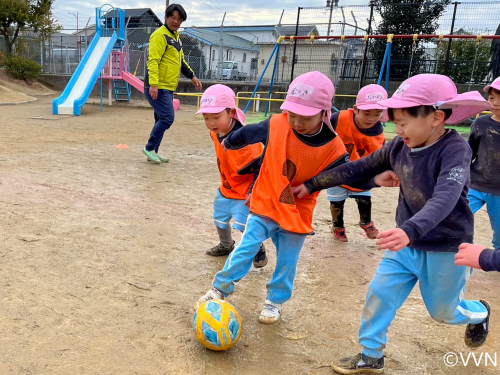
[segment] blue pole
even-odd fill
[[[389,42],[387,46],[386,45],[386,50],[385,52],[383,61],[379,77],[378,81],[378,85],[380,85],[384,73],[385,67],[387,60],[388,51],[390,44]]]
[[[275,75],[277,69],[278,59],[279,61],[280,44],[276,45],[278,46],[275,57],[275,61],[273,73],[272,77],[271,82],[269,93],[269,98],[271,98],[271,96],[273,88]],[[270,107],[271,103],[269,100],[267,103],[265,114],[266,118],[267,117]]]
[[[254,98],[259,86],[262,81],[263,78],[274,55],[276,51],[279,44],[277,43],[275,47],[272,52],[267,64],[258,82],[256,87],[253,92],[251,98]],[[245,115],[246,114],[250,106],[251,102],[252,101],[249,101],[244,111]]]

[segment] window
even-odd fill
[[[243,61],[241,61],[245,63],[246,61],[246,53],[243,53]]]
[[[212,50],[212,61],[215,61],[215,50]]]

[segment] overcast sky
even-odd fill
[[[278,1],[260,0],[255,0],[239,2],[234,0],[174,0],[170,3],[176,2],[181,4],[186,10],[188,14],[188,20],[181,26],[185,27],[194,25],[199,26],[220,25],[224,11],[227,13],[224,25],[244,25],[275,24],[279,22],[283,9],[285,10],[282,23],[294,24],[296,20],[298,7],[326,7],[326,0],[282,0]],[[77,29],[77,10],[78,12],[78,28],[84,28],[87,23],[95,24],[95,8],[107,3],[123,9],[132,8],[151,8],[162,21],[164,17],[165,0],[56,0],[54,6],[54,14],[59,23],[63,25],[65,29]],[[354,5],[367,5],[370,0],[340,0],[339,5],[349,6]],[[323,15],[317,15],[328,18],[326,9]],[[301,22],[318,22],[316,20]],[[363,15],[359,18],[369,18]],[[461,0],[462,4],[468,1]],[[498,2],[497,0],[490,1]]]

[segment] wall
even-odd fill
[[[71,75],[63,75],[43,74],[38,78],[41,82],[47,85],[56,91],[62,92],[71,78]],[[224,82],[224,84],[232,88],[236,92],[252,92],[255,88],[255,83],[235,82]],[[176,92],[193,93],[197,92],[190,80],[184,79],[180,79]],[[184,104],[197,105],[198,97],[189,97],[179,96],[178,99]],[[144,94],[132,87],[132,100],[145,100]],[[100,81],[98,80],[90,96],[96,97],[100,97]],[[203,81],[204,90],[205,89],[220,82],[214,81]],[[271,110],[278,113],[281,102],[274,102],[272,105]],[[275,85],[272,91],[285,91],[287,87],[280,85]],[[259,91],[269,91],[269,83],[260,85]],[[108,91],[104,86],[103,91],[103,100],[107,103]],[[240,108],[244,110],[248,102],[248,101],[240,100]],[[265,108],[265,102],[261,102],[260,108]],[[276,95],[275,98],[283,98],[283,95]],[[248,97],[252,94],[244,94],[244,96]]]
[[[43,83],[51,87],[56,91],[62,92],[71,78],[71,75],[62,75],[44,74],[38,79]],[[356,95],[359,90],[359,81],[340,81],[336,91],[337,94]],[[232,88],[236,93],[241,92],[252,92],[255,88],[255,83],[238,82],[224,82],[224,84]],[[355,98],[335,97],[334,102],[335,108],[342,109],[352,108],[356,100]],[[190,81],[186,79],[181,79],[176,92],[195,93],[194,87]],[[486,98],[486,94],[482,91],[483,85],[474,85],[460,84],[457,87],[459,93],[477,90]],[[183,104],[197,105],[197,97],[178,97]],[[145,100],[144,95],[139,91],[132,88],[132,100]],[[275,84],[272,91],[279,92],[286,91],[288,87],[283,84]],[[91,95],[98,98],[100,94],[100,84],[98,80]],[[391,82],[390,83],[389,96],[399,87],[400,82]],[[259,88],[259,92],[263,91],[268,92],[270,86],[268,82],[262,82]],[[280,102],[273,102],[271,105],[271,112],[279,112]],[[202,81],[204,89],[220,82],[214,81]],[[240,100],[240,108],[244,110],[248,101]],[[105,87],[102,92],[106,102],[108,93]],[[284,95],[276,94],[272,98],[284,98]],[[264,111],[266,102],[261,102],[260,107]],[[365,81],[363,85],[378,83],[371,81]],[[252,94],[243,94],[248,98]],[[268,95],[261,94],[262,98]],[[385,87],[385,81],[381,85]]]

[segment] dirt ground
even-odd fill
[[[153,113],[146,102],[118,103],[101,111],[96,99],[86,105],[79,117],[50,115],[53,96],[41,96],[38,101],[22,105],[0,107],[0,221],[2,248],[0,252],[0,374],[142,374],[332,374],[329,364],[333,359],[358,352],[357,336],[366,292],[382,254],[372,241],[361,235],[355,202],[351,200],[346,206],[349,243],[334,243],[330,230],[331,223],[326,194],[321,194],[314,221],[317,234],[307,239],[299,263],[294,296],[284,307],[282,322],[276,326],[262,326],[257,320],[275,264],[275,248],[268,240],[270,263],[261,271],[253,271],[237,285],[237,292],[229,299],[238,309],[245,323],[242,338],[234,348],[224,353],[210,352],[197,342],[192,329],[193,304],[210,286],[215,273],[223,267],[225,259],[206,257],[205,250],[218,242],[212,219],[212,204],[219,181],[212,142],[202,120],[194,118],[195,107],[183,106],[173,127],[166,133],[161,151],[172,160],[167,166],[147,163],[141,152],[151,130]],[[386,374],[496,374],[500,367],[472,364],[446,367],[442,358],[447,352],[470,354],[463,341],[464,327],[440,324],[429,317],[417,287],[400,311],[390,330],[386,357]],[[466,298],[489,300],[493,309],[491,335],[486,345],[474,354],[489,353],[491,357],[500,352],[500,274],[477,271],[470,281]],[[381,231],[393,227],[398,189],[376,189],[373,193],[373,219]],[[476,242],[490,246],[492,234],[485,210],[477,214]],[[125,150],[115,148],[121,142],[131,147]]]

